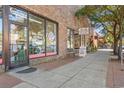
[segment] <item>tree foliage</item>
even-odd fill
[[[99,29],[100,25],[104,28],[102,29],[108,33],[106,33],[107,35],[105,36],[109,37],[109,36],[112,38],[108,38],[112,40],[108,40],[112,42],[114,47],[113,46],[114,54],[118,53],[117,52],[117,46],[120,39],[119,39],[121,34],[123,33],[124,25],[124,6],[111,5],[110,7],[110,5],[94,6],[88,6],[88,5],[78,10],[75,14],[75,17],[76,15],[79,20],[81,18],[79,17],[86,16],[91,20],[94,25],[99,24],[98,27]],[[108,39],[107,37],[106,39]]]

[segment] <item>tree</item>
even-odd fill
[[[113,40],[113,50],[114,54],[117,54],[118,47],[118,43],[120,39],[121,34],[122,34],[124,26],[123,28],[123,26],[124,22],[123,24],[124,18],[124,6],[107,6],[101,5],[103,6],[86,6],[78,10],[75,14],[75,17],[76,15],[79,20],[81,16],[86,16],[91,20],[94,25],[99,24],[103,27],[104,31],[106,31],[108,35],[107,35],[105,36],[109,36],[109,35],[112,36]]]

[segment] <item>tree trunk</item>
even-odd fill
[[[113,54],[116,55],[118,54],[118,43],[115,39],[113,49]]]
[[[113,54],[116,55],[117,55],[118,51],[118,42],[116,34],[116,30],[117,24],[116,21],[113,28],[113,33],[114,31],[113,35],[114,39],[113,50]]]

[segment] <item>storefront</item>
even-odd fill
[[[39,15],[28,11],[18,7],[14,6],[0,6],[0,65],[5,65],[5,70],[21,66],[28,65],[31,59],[40,58],[48,56],[58,55],[58,23],[45,17]]]

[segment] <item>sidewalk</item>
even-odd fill
[[[121,65],[119,61],[117,60],[111,60],[109,63],[108,68],[107,81],[107,87],[114,88],[120,88],[124,87],[124,71],[121,70]],[[123,66],[123,68],[124,68],[124,67]]]
[[[17,82],[18,84],[12,86],[17,88],[21,87],[22,88],[28,87],[35,88],[35,87],[39,88],[83,88],[87,87],[85,88],[91,87],[89,88],[102,87],[106,87],[106,79],[107,69],[109,54],[109,52],[100,51],[93,54],[88,54],[85,58],[81,58],[69,63],[69,64],[64,65],[53,69],[53,68],[49,70],[44,70],[44,67],[42,70],[42,65],[40,68],[38,65],[38,70],[34,72],[26,74],[19,74],[15,72],[22,70],[20,69],[25,69],[29,67],[24,67],[16,69],[13,70],[7,73],[9,75],[13,77],[16,77],[18,82]]]

